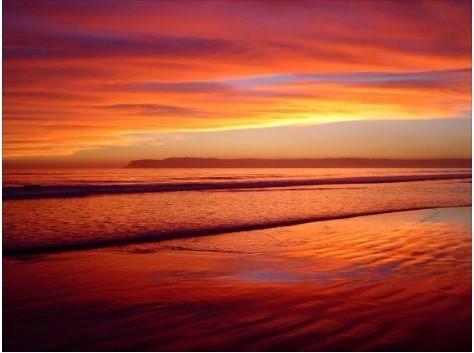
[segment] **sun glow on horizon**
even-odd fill
[[[280,135],[276,140],[274,132],[297,125],[308,126],[317,136],[315,125],[332,134],[334,147],[327,152],[318,140],[304,136],[305,146],[299,145],[291,150],[296,156],[327,156],[332,149],[349,156],[354,150],[348,140],[355,139],[366,146],[358,152],[366,156],[372,148],[393,156],[400,143],[411,143],[409,151],[399,155],[470,157],[470,136],[463,136],[462,147],[437,146],[427,149],[410,140],[438,138],[440,144],[459,133],[458,118],[471,119],[471,4],[467,1],[283,1],[275,2],[253,1],[149,1],[115,2],[113,8],[106,1],[80,2],[17,1],[6,0],[4,4],[3,153],[6,160],[63,157],[74,159],[87,154],[94,160],[110,160],[109,148],[129,159],[140,153],[146,156],[171,156],[199,151],[213,158],[221,146],[227,157],[252,155],[253,151],[244,147],[253,134],[247,130],[260,129],[259,139],[271,136],[275,139],[263,148],[259,143],[250,143],[265,156],[285,155],[282,145],[298,145],[298,134]],[[389,127],[391,120],[403,121],[405,141],[398,138],[379,140],[371,133],[384,120]],[[360,123],[368,132],[357,131],[373,141],[362,142],[357,136],[349,137],[343,123],[339,129],[321,127],[329,123],[371,121],[375,123]],[[184,133],[209,146],[183,145],[174,152],[172,140],[159,137]],[[435,129],[427,133],[420,131],[416,120],[443,121],[445,138]]]

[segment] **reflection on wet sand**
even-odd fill
[[[470,208],[451,208],[397,213],[214,236],[91,251],[3,259],[4,350],[309,350],[315,351],[352,350],[452,350],[471,351],[471,231]]]

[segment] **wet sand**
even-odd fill
[[[3,258],[3,350],[149,350],[174,351],[201,350],[216,351],[225,350],[266,351],[270,350],[341,351],[471,351],[471,208],[449,208],[395,213],[305,224],[294,226],[104,249],[10,258]]]

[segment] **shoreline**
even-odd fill
[[[365,212],[335,215],[336,216],[317,216],[298,219],[269,222],[262,224],[253,224],[233,226],[224,226],[212,229],[200,229],[185,231],[182,230],[154,235],[145,235],[132,238],[116,239],[88,244],[72,244],[68,246],[54,246],[38,248],[10,249],[2,249],[2,257],[12,257],[30,255],[51,254],[65,252],[83,251],[99,249],[105,249],[120,246],[129,246],[174,240],[238,233],[276,228],[296,226],[304,224],[322,222],[388,214],[402,212],[408,212],[435,209],[472,207],[472,203],[454,206],[438,206],[416,207],[401,209],[391,209],[369,212]]]
[[[3,258],[4,323],[3,332],[5,350],[150,350],[173,351],[200,350],[284,350],[307,351],[360,350],[364,351],[405,350],[471,350],[471,207],[457,207],[399,212],[252,231],[82,251]]]

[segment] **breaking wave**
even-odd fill
[[[455,174],[407,175],[379,176],[344,177],[328,178],[293,179],[263,180],[232,181],[198,182],[151,183],[141,184],[82,184],[60,185],[35,185],[3,187],[3,200],[24,199],[49,198],[82,197],[96,195],[125,194],[171,192],[194,191],[223,190],[250,189],[257,189],[302,186],[358,184],[391,183],[438,180],[467,179],[472,178],[472,173],[459,173]]]
[[[408,207],[404,208],[381,209],[367,212],[358,212],[321,216],[315,216],[259,222],[235,225],[221,225],[212,227],[190,228],[183,228],[170,231],[158,231],[150,233],[121,237],[117,237],[110,239],[99,239],[89,238],[79,242],[64,243],[55,245],[49,244],[30,246],[25,244],[14,246],[4,246],[3,251],[3,256],[13,256],[31,254],[51,253],[55,252],[81,250],[115,246],[121,246],[159,241],[221,234],[289,226],[307,223],[352,218],[354,217],[376,215],[404,211],[413,211],[433,208],[435,207]],[[471,206],[471,204],[461,204],[457,207],[466,207]],[[445,208],[454,206],[438,206],[435,208]]]

